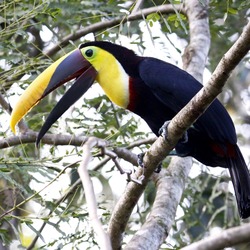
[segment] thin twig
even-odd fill
[[[100,247],[105,250],[112,250],[110,240],[107,234],[103,229],[102,225],[98,217],[97,212],[97,205],[95,197],[94,189],[93,188],[93,184],[88,173],[87,167],[92,158],[91,153],[91,149],[96,146],[99,147],[105,147],[106,145],[105,141],[92,137],[87,140],[87,141],[83,146],[83,157],[80,165],[78,168],[78,172],[84,188],[86,201],[88,207],[89,217],[92,223],[91,224],[93,227],[94,231],[97,235],[97,241]]]
[[[5,99],[1,93],[0,94],[0,104],[7,113],[10,114],[12,110],[11,106],[10,105]]]
[[[131,14],[138,12],[142,5],[144,1],[145,0],[136,0],[136,1],[133,8],[131,12]]]
[[[141,185],[144,178],[144,176],[142,175],[137,178],[132,177],[132,170],[130,169],[126,169],[122,167],[117,159],[118,159],[118,155],[115,152],[105,149],[103,153],[109,156],[112,160],[117,168],[120,172],[122,174],[126,174],[127,176],[127,181],[131,181],[133,182]],[[131,153],[130,150],[129,153]]]
[[[142,139],[132,142],[127,146],[126,145],[126,149],[131,149],[135,147],[138,147],[142,145],[149,144],[153,144],[157,138],[158,137],[154,137],[152,138],[148,138]]]

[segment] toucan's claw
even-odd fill
[[[143,160],[143,159],[145,155],[144,151],[143,153],[138,154],[137,157],[138,157],[137,162],[140,167],[144,169],[145,167]]]
[[[143,170],[145,169],[145,165],[144,164],[143,159],[145,155],[145,153],[141,153],[137,155],[138,159],[137,160],[138,165],[143,168]],[[160,173],[160,172],[162,168],[162,163],[160,163],[156,168],[154,171],[156,173]]]
[[[176,151],[175,149],[174,149],[170,151],[168,155],[169,156],[179,156]]]
[[[161,128],[159,129],[158,134],[160,136],[161,136],[166,140],[168,140],[168,130],[167,129],[170,122],[171,121],[165,121]]]
[[[162,163],[160,163],[154,171],[156,173],[160,173],[162,169]]]
[[[158,132],[159,136],[162,136],[167,142],[168,138],[168,126],[171,121],[167,121],[165,122],[164,122],[163,126],[160,128]],[[183,135],[179,141],[181,143],[187,143],[188,141],[188,134],[186,130]]]

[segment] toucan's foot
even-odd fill
[[[178,156],[178,155],[175,149],[173,150],[171,150],[168,155],[169,156]]]
[[[138,159],[137,160],[138,165],[142,168],[145,168],[143,161],[143,159],[145,155],[145,153],[141,153],[137,155]]]
[[[162,163],[160,163],[154,171],[156,173],[160,173],[162,169]]]
[[[170,122],[171,121],[167,121],[165,122],[164,122],[163,126],[160,128],[158,132],[159,136],[165,137],[163,138],[166,140],[168,140],[168,126]],[[188,134],[186,130],[183,135],[179,141],[179,142],[183,143],[187,143],[188,141]]]
[[[141,153],[136,156],[138,156],[138,160],[137,161],[139,166],[143,168],[144,170],[145,166],[143,162],[143,160],[145,153]],[[156,173],[160,173],[160,172],[162,168],[162,164],[160,163],[154,171]]]
[[[188,134],[186,130],[183,135],[179,141],[179,142],[183,143],[187,143],[188,141]]]
[[[165,140],[167,140],[168,134],[168,126],[170,122],[171,121],[167,121],[165,122],[164,122],[163,126],[159,129],[158,134],[160,136],[164,137]]]

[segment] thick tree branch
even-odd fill
[[[233,246],[241,243],[245,243],[250,242],[250,223],[246,224],[244,224],[240,226],[221,231],[221,233],[208,237],[183,248],[180,250],[218,250]]]
[[[157,194],[152,211],[141,229],[137,232],[129,243],[129,247],[134,247],[137,249],[147,249],[146,242],[150,244],[150,249],[158,249],[168,235],[175,217],[176,210],[181,198],[185,185],[184,185],[189,173],[192,164],[191,157],[186,158],[176,158],[172,160],[167,170],[166,176],[158,180],[165,180],[162,182],[158,181],[163,185],[157,185]],[[189,19],[190,29],[190,42],[183,56],[184,68],[197,79],[202,83],[202,77],[205,66],[206,58],[209,50],[210,40],[207,12],[208,1],[206,2],[206,6],[202,7],[199,2],[190,0],[185,2],[185,11]],[[193,52],[191,60],[184,60],[190,56],[189,50]],[[155,239],[151,241],[145,239]],[[201,43],[203,47],[199,47]],[[196,67],[198,63],[200,67]]]
[[[170,136],[171,133],[171,137],[174,135],[182,135],[185,130],[192,125],[192,124],[205,110],[216,97],[221,93],[223,88],[232,71],[239,63],[242,59],[248,52],[250,48],[250,22],[249,22],[238,39],[234,44],[223,57],[216,68],[206,86],[199,91],[195,97],[187,104],[185,108],[180,111],[177,116],[173,119],[169,125],[168,130]]]
[[[166,170],[164,169],[158,174],[153,175],[153,180],[156,184],[157,191],[155,200],[150,214],[140,230],[134,235],[132,239],[129,243],[124,249],[128,250],[129,249],[159,249],[161,245],[167,236],[172,226],[172,224],[175,218],[176,210],[182,196],[183,189],[184,189],[187,176],[188,176],[189,170],[186,166],[191,164],[191,158],[178,158],[176,157],[172,159],[171,164]],[[184,178],[182,178],[183,174],[183,170],[187,172],[184,174]]]
[[[189,20],[190,40],[189,44],[185,49],[184,53],[182,57],[183,63],[183,68],[199,81],[202,83],[203,81],[203,74],[205,67],[210,46],[210,34],[207,15],[209,0],[204,1],[204,6],[202,7],[200,1],[194,0],[184,1],[185,6],[184,8],[187,16]]]

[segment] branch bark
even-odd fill
[[[47,134],[43,137],[42,142],[49,145],[64,145],[81,146],[86,142],[87,138],[88,137],[82,136],[75,136],[63,134]],[[38,135],[38,132],[33,132],[35,131],[28,130],[28,132],[20,134],[19,136],[11,136],[7,138],[4,138],[0,139],[0,149],[6,148],[19,145],[22,144],[31,143],[35,143],[36,139]]]
[[[192,162],[191,157],[185,158],[178,158],[176,157],[171,160],[171,164],[166,170],[164,169],[158,174],[153,175],[153,181],[155,182],[157,190],[156,197],[153,205],[152,210],[146,221],[138,232],[134,235],[132,239],[124,249],[127,250],[138,249],[142,250],[153,249],[159,249],[161,245],[167,237],[170,230],[173,222],[175,218],[176,210],[181,198],[185,185],[186,179],[190,169],[186,166],[191,166]]]
[[[208,237],[183,248],[180,250],[218,250],[233,246],[241,243],[245,243],[250,242],[250,223],[239,226],[222,231],[220,234],[219,234]]]
[[[205,67],[210,46],[210,33],[208,21],[208,12],[209,0],[203,1],[203,6],[201,6],[201,2],[196,0],[184,1],[184,9],[187,16],[189,20],[190,40],[189,44],[185,49],[184,53],[182,57],[183,64],[183,68],[188,72],[200,82],[203,83],[203,74]]]

